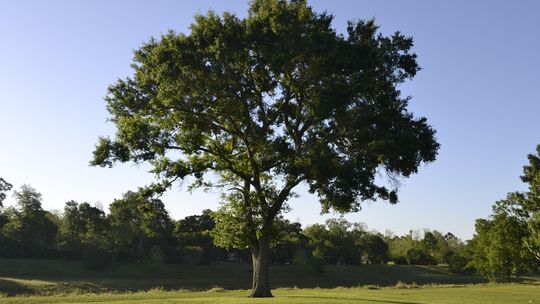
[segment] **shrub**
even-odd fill
[[[107,250],[97,247],[90,247],[83,250],[83,262],[86,269],[95,271],[104,270],[109,267],[112,263],[113,259],[112,255]]]
[[[166,257],[162,249],[158,246],[153,246],[150,250],[148,254],[147,261],[147,263],[156,264],[161,264],[165,262],[166,258]]]
[[[183,263],[190,264],[199,265],[203,263],[204,259],[204,250],[202,247],[198,246],[187,246],[183,248],[183,252],[181,260]]]
[[[324,272],[325,268],[325,256],[323,251],[319,249],[315,249],[312,253],[312,255],[309,260],[308,265],[314,270],[319,273]]]
[[[468,257],[463,254],[459,253],[454,253],[448,257],[448,268],[449,272],[459,274],[473,274],[475,270],[468,266],[468,265],[470,261]]]

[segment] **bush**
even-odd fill
[[[199,265],[203,263],[204,261],[204,250],[202,247],[198,246],[187,246],[183,248],[183,252],[181,260],[183,263],[190,264]]]
[[[316,272],[321,273],[325,271],[325,255],[323,251],[319,249],[315,249],[312,253],[312,255],[308,261],[308,265]]]
[[[469,262],[469,258],[466,256],[462,254],[458,253],[454,253],[448,257],[448,268],[449,272],[459,274],[467,274],[469,275],[474,273],[474,269],[468,266]]]
[[[165,262],[166,258],[166,257],[162,249],[158,246],[153,246],[150,250],[147,257],[146,262],[152,264],[161,264]]]
[[[307,263],[307,259],[305,250],[299,248],[299,249],[296,250],[293,259],[292,264],[303,265],[304,265]]]
[[[104,270],[108,268],[112,264],[113,258],[110,252],[104,249],[97,247],[88,247],[83,252],[83,262],[86,269],[95,271]]]
[[[431,265],[436,264],[436,262],[433,257],[432,257],[424,250],[417,248],[412,248],[407,251],[407,257],[409,264],[414,265]]]
[[[394,257],[391,259],[395,264],[400,265],[407,265],[408,263],[407,258],[403,256],[396,256],[398,257]]]

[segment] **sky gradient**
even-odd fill
[[[365,222],[368,227],[383,232],[388,229],[400,235],[411,229],[436,229],[444,233],[451,232],[464,239],[472,237],[475,219],[489,216],[494,201],[504,198],[507,192],[524,189],[519,177],[527,155],[539,144],[540,82],[540,1],[447,1],[443,3],[432,1],[308,1],[319,13],[325,10],[336,16],[333,25],[340,33],[344,31],[346,20],[375,18],[383,34],[399,31],[414,37],[414,48],[422,69],[415,79],[401,87],[404,94],[413,96],[409,109],[417,115],[425,116],[436,129],[441,148],[437,161],[419,169],[419,174],[402,181],[399,204],[393,206],[383,202],[367,202],[360,213],[346,215],[347,220]],[[187,33],[194,14],[207,12],[210,8],[217,12],[230,11],[241,17],[246,15],[248,3],[243,1],[1,1],[0,18],[0,175],[16,187],[28,183],[42,193],[45,209],[62,209],[67,200],[85,201],[107,205],[128,190],[150,183],[153,177],[141,166],[126,164],[107,169],[88,167],[97,136],[113,134],[114,126],[106,121],[108,116],[103,99],[108,85],[131,74],[132,52],[151,36],[158,37],[169,29]],[[177,185],[162,198],[172,217],[178,219],[218,205],[218,193],[198,191],[187,193],[185,186]],[[321,216],[317,198],[308,194],[302,185],[296,192],[301,196],[289,202],[292,210],[286,217],[308,225],[335,215]],[[5,204],[14,204],[10,195]]]

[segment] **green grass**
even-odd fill
[[[124,303],[245,303],[253,304],[260,303],[323,303],[373,303],[410,304],[467,303],[471,304],[488,303],[492,304],[525,303],[540,303],[540,285],[528,284],[498,284],[496,285],[441,286],[431,286],[407,289],[389,288],[372,289],[360,288],[310,289],[280,289],[274,290],[274,299],[254,299],[246,298],[247,291],[243,290],[211,292],[169,291],[156,290],[145,292],[118,294],[105,294],[63,295],[39,297],[20,297],[0,298],[0,303],[113,303],[117,304]]]
[[[199,266],[187,265],[117,264],[104,271],[89,271],[84,269],[82,263],[75,261],[52,260],[10,259],[0,259],[0,293],[11,295],[30,294],[48,294],[76,292],[91,292],[95,293],[136,291],[160,288],[167,290],[185,289],[190,290],[206,290],[216,286],[229,290],[250,288],[251,284],[251,266],[246,263],[227,263]],[[406,283],[429,284],[443,284],[484,283],[484,279],[479,277],[452,275],[434,267],[393,265],[329,266],[321,273],[307,266],[299,265],[288,265],[284,266],[272,266],[271,271],[272,287],[333,288],[337,286],[352,287],[368,284],[382,286],[390,286],[399,281]]]
[[[82,303],[86,302],[101,303],[109,302],[120,303],[217,303],[366,303],[540,303],[540,287],[539,282],[527,284],[486,285],[483,277],[452,275],[437,267],[389,265],[327,266],[325,271],[320,273],[307,266],[290,265],[271,267],[272,284],[276,298],[259,300],[246,298],[251,282],[251,270],[249,264],[224,263],[206,266],[133,264],[117,264],[104,271],[87,271],[78,261],[14,259],[0,259],[0,303]]]

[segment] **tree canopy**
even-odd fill
[[[428,125],[426,118],[413,116],[407,109],[409,98],[401,96],[398,85],[415,76],[419,67],[412,52],[413,40],[397,32],[389,37],[379,34],[373,20],[348,22],[346,34],[338,34],[331,25],[334,16],[313,11],[304,1],[253,0],[245,20],[230,13],[197,15],[187,34],[172,31],[156,39],[152,38],[135,51],[133,63],[134,75],[111,85],[106,96],[107,106],[117,130],[113,138],[101,137],[94,152],[93,165],[110,166],[117,162],[148,162],[158,181],[152,189],[162,191],[179,179],[194,176],[192,186],[219,187],[228,190],[224,202],[232,205],[226,210],[235,214],[230,218],[243,224],[243,243],[248,243],[252,250],[254,269],[253,296],[271,296],[267,278],[269,246],[273,221],[282,211],[294,188],[301,183],[307,184],[310,191],[318,196],[324,211],[332,209],[342,212],[359,211],[361,201],[380,198],[394,203],[398,202],[397,189],[374,180],[378,173],[384,173],[393,180],[416,173],[421,163],[434,161],[439,146],[435,139],[435,130]]]
[[[491,279],[495,279],[496,272],[503,272],[509,281],[511,274],[517,274],[524,270],[537,270],[540,266],[540,145],[537,145],[535,154],[528,154],[528,163],[523,168],[521,179],[528,187],[527,191],[508,193],[506,198],[496,202],[493,207],[493,213],[490,220],[478,219],[476,225],[476,234],[473,239],[473,259],[472,264]]]

